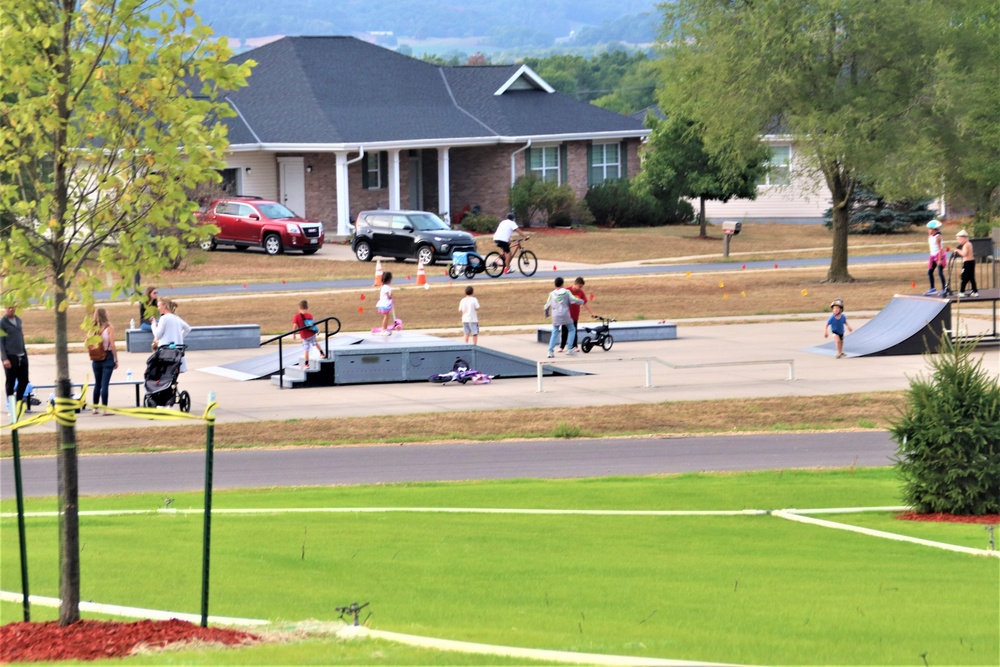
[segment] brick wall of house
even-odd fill
[[[449,155],[451,197],[450,206],[440,208],[453,212],[461,211],[466,205],[473,206],[479,205],[484,214],[504,217],[508,211],[507,194],[511,184],[510,169],[510,154],[517,149],[507,145],[502,146],[457,148],[451,149]],[[519,156],[520,160],[519,173],[523,173],[523,157]]]

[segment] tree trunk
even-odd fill
[[[707,235],[707,225],[705,209],[705,197],[700,197],[700,212],[699,216],[700,224],[700,237],[705,238]]]
[[[851,188],[847,184],[847,179],[842,175],[838,175],[828,180],[830,184],[833,203],[832,212],[832,221],[833,243],[830,267],[826,278],[826,282],[849,282],[854,281],[848,271],[848,230],[849,224]]]
[[[79,533],[78,504],[78,465],[74,425],[57,424],[58,509],[59,521],[59,590],[60,602],[59,624],[65,626],[79,621],[80,583]],[[65,291],[61,285],[56,291],[55,316],[56,395],[59,398],[71,398],[71,391],[68,359],[67,332],[67,311],[59,305],[66,303]]]

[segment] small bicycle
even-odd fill
[[[523,242],[528,241],[527,237],[512,243],[510,257],[511,268],[516,266],[526,278],[534,275],[538,267],[537,256],[531,251],[523,247]],[[499,277],[503,272],[504,266],[503,259],[498,251],[493,251],[485,257],[485,272],[492,277]]]
[[[616,321],[614,318],[606,318],[595,315],[594,318],[601,320],[601,326],[592,327],[582,327],[586,333],[580,342],[580,348],[584,353],[588,353],[596,346],[600,346],[606,351],[610,351],[614,342],[613,336],[610,332],[610,324]]]

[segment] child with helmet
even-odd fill
[[[853,332],[853,329],[847,321],[846,315],[843,314],[844,306],[842,299],[838,298],[831,303],[830,307],[833,312],[828,319],[824,331],[824,338],[827,338],[831,332],[836,336],[836,358],[842,358],[845,356],[843,352],[843,340],[845,333],[845,327],[848,332]]]

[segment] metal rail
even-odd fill
[[[543,393],[543,372],[545,366],[561,366],[585,363],[589,364],[600,363],[645,362],[645,383],[644,388],[652,388],[652,366],[654,362],[666,367],[677,370],[717,367],[724,367],[750,365],[762,365],[785,364],[789,367],[787,380],[795,380],[794,363],[793,359],[715,362],[692,364],[675,364],[656,357],[604,358],[575,359],[547,360],[537,362],[537,393]]]
[[[329,340],[330,337],[337,334],[341,329],[341,323],[338,318],[331,316],[318,321],[314,321],[315,326],[323,325],[324,337],[324,353],[321,358],[330,359]],[[278,342],[279,376],[279,389],[284,389],[283,339],[288,336],[293,335],[311,328],[312,327],[303,327],[284,333],[261,342],[260,347],[276,341]],[[331,321],[335,322],[335,330],[331,333],[329,330]]]

